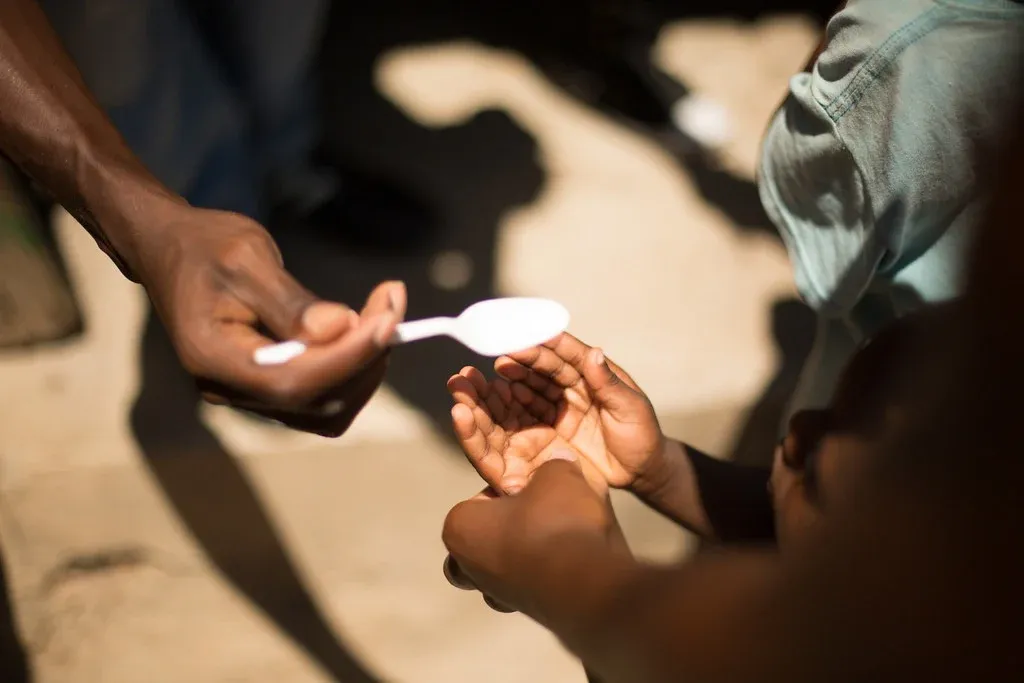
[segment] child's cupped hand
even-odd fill
[[[595,489],[632,488],[658,469],[665,440],[650,402],[631,378],[598,350],[565,333],[544,345],[495,360],[495,368],[499,377],[489,380],[476,368],[468,367],[450,379],[447,386],[455,402],[452,411],[454,429],[460,444],[477,471],[493,490],[512,495],[524,487],[536,469],[549,460],[564,458],[566,448],[579,456],[586,478]]]

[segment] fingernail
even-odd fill
[[[601,365],[605,364],[605,359],[604,352],[599,348],[595,350],[594,356],[594,360],[596,364]]]
[[[406,297],[406,287],[404,282],[399,281],[392,284],[389,290],[389,305],[391,310],[396,313],[399,313],[404,306],[404,300]]]
[[[388,345],[394,333],[394,329],[396,321],[396,317],[394,313],[387,313],[382,315],[378,324],[376,331],[374,335],[374,339],[377,345],[383,347]]]
[[[327,336],[339,330],[343,324],[350,321],[350,309],[344,305],[328,302],[318,302],[309,306],[305,311],[302,317],[302,325],[306,332],[316,338]]]
[[[506,606],[498,601],[486,595],[483,595],[484,602],[493,610],[500,613],[509,614],[515,613],[517,610]]]
[[[450,585],[461,590],[471,591],[476,590],[475,586],[462,572],[455,560],[450,555],[446,557],[443,566],[443,574]]]
[[[332,400],[324,404],[319,411],[322,416],[328,417],[337,415],[344,411],[345,405],[344,401],[340,400]]]
[[[553,450],[552,459],[564,460],[566,461],[575,462],[578,458],[576,452],[571,449],[565,448],[560,448]]]
[[[525,482],[518,478],[516,479],[510,479],[502,481],[501,485],[502,489],[506,495],[517,495],[525,486]]]

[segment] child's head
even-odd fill
[[[947,305],[904,317],[886,328],[858,351],[844,369],[828,408],[800,411],[791,419],[787,435],[776,450],[771,479],[779,543],[799,535],[825,512],[838,484],[865,460],[864,454],[904,418],[912,384],[905,371],[920,343],[941,332],[940,321],[947,316]]]

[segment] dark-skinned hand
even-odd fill
[[[629,375],[597,349],[566,333],[543,345],[497,359],[494,366],[501,377],[488,381],[480,371],[469,366],[449,380],[448,387],[455,402],[452,410],[453,428],[465,453],[485,481],[496,490],[509,495],[521,489],[539,466],[548,461],[555,449],[568,447],[583,456],[584,474],[599,493],[609,487],[631,489],[640,493],[660,486],[665,440],[650,401]]]
[[[342,304],[322,301],[303,287],[285,270],[278,247],[263,227],[239,214],[199,209],[182,204],[157,228],[138,236],[133,261],[136,276],[144,286],[185,368],[195,378],[205,399],[261,414],[297,429],[328,436],[341,435],[380,385],[386,369],[388,342],[406,311],[406,292],[403,283],[391,282],[378,285],[359,314]],[[256,348],[291,338],[305,342],[309,349],[301,356],[279,366],[258,366],[252,358]]]
[[[558,448],[553,458],[537,469],[527,485],[515,495],[501,497],[490,489],[454,507],[445,520],[442,537],[449,554],[444,571],[452,584],[465,590],[480,590],[490,606],[500,611],[521,611],[534,617],[535,591],[547,589],[537,581],[546,573],[537,569],[549,562],[558,563],[563,540],[585,538],[607,546],[610,551],[629,553],[608,497],[594,490],[584,477],[576,453]]]

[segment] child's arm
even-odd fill
[[[667,438],[661,461],[664,472],[658,479],[661,484],[646,490],[634,490],[635,494],[651,507],[705,539],[729,543],[774,541],[775,535],[773,507],[768,489],[770,469],[746,466],[714,458],[685,443]]]
[[[515,493],[526,485],[535,470],[552,458],[557,449],[568,448],[579,454],[587,480],[601,492],[610,487],[630,490],[653,508],[706,539],[729,542],[773,540],[773,513],[767,489],[769,472],[718,461],[690,447],[664,437],[648,398],[629,376],[600,352],[566,333],[547,344],[497,361],[496,367],[502,377],[488,382],[478,370],[467,368],[449,381],[449,388],[457,404],[453,410],[454,427],[465,453],[486,482],[498,492]]]

